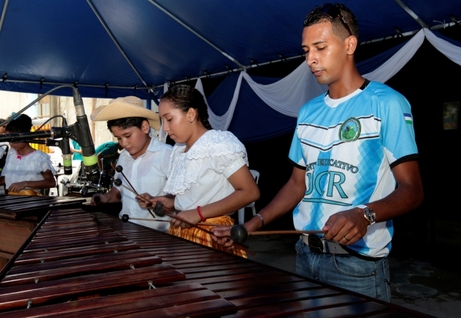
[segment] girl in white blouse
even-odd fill
[[[151,205],[155,205],[158,201],[162,202],[166,210],[175,211],[181,211],[171,221],[169,233],[211,247],[223,250],[221,246],[215,244],[208,233],[190,225],[199,225],[208,231],[214,225],[231,225],[235,222],[230,216],[237,210],[258,199],[260,194],[258,187],[248,168],[248,159],[245,147],[231,132],[213,130],[208,121],[207,106],[201,93],[193,87],[186,85],[178,85],[169,89],[161,98],[159,105],[159,113],[162,120],[164,130],[176,143],[173,149],[167,171],[167,181],[163,190],[169,196],[153,197],[143,194],[139,201],[142,206],[144,200],[148,199]],[[245,257],[244,251],[237,248],[232,253]],[[200,225],[202,223],[211,225]]]
[[[32,148],[29,143],[20,141],[21,142],[10,142],[10,149],[7,156],[5,165],[2,171],[0,179],[0,185],[4,185],[10,195],[14,194],[29,195],[40,195],[40,189],[48,189],[56,186],[56,181],[54,176],[55,172],[49,155],[41,151]],[[32,127],[32,120],[28,115],[22,114],[15,119],[8,123],[5,129],[5,134],[21,133],[30,131]]]

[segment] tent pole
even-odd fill
[[[6,13],[7,8],[8,6],[9,0],[6,0],[3,7],[2,14],[0,20],[0,33],[3,25],[3,24]]]
[[[114,36],[111,31],[108,27],[91,1],[92,0],[87,0],[88,3],[94,13],[106,31],[110,37],[130,66],[142,82],[145,87],[149,89],[149,86],[145,81],[134,65],[131,61]]]
[[[150,90],[151,87],[147,86],[146,87],[124,86],[111,86],[100,84],[101,85],[95,84],[84,84],[80,83],[79,82],[78,87],[100,88],[108,89],[107,88],[117,89],[128,90],[138,89],[141,90]],[[27,84],[48,85],[55,86],[68,85],[72,85],[72,83],[55,82],[51,82],[34,80],[17,80],[10,78],[9,78],[3,82],[22,83]]]
[[[182,83],[199,79],[212,77],[224,75],[235,72],[239,72],[245,70],[258,67],[281,62],[286,62],[286,61],[295,59],[304,58],[304,55],[297,55],[299,56],[288,57],[284,57],[280,59],[272,61],[260,63],[253,62],[251,65],[245,66],[241,68],[230,69],[226,71],[219,72],[188,78],[181,80],[173,81],[169,81],[169,83],[176,84]],[[160,84],[158,85],[153,85],[152,88],[162,88],[164,84]]]
[[[395,2],[399,5],[417,22],[419,23],[422,28],[427,28],[429,29],[428,25],[417,16],[415,12],[404,3],[400,0],[395,0]]]
[[[150,4],[151,3],[181,25],[199,38],[219,52],[234,63],[240,68],[244,68],[246,67],[234,58],[222,50],[207,39],[198,33],[178,18],[158,4],[153,0],[149,0]]]

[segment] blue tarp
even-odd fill
[[[42,93],[54,86],[62,84],[76,85],[84,97],[114,97],[133,94],[148,98],[147,89],[169,82],[173,82],[250,66],[255,62],[260,64],[278,61],[282,58],[290,58],[303,54],[300,46],[303,18],[312,8],[323,1],[276,0],[256,1],[239,0],[227,1],[203,0],[136,0],[89,0],[85,1],[65,0],[56,1],[42,0],[0,0],[2,15],[0,23],[0,75],[4,79],[0,83],[0,89],[23,92]],[[418,30],[422,27],[395,0],[341,0],[357,14],[361,35],[361,41],[365,41],[396,36],[396,28],[403,33]],[[461,6],[456,0],[403,0],[428,27],[450,22],[452,18],[461,18]],[[63,90],[60,95],[71,95],[71,90]]]
[[[83,97],[103,97],[114,98],[119,96],[136,95],[142,98],[157,100],[163,90],[164,83],[175,83],[200,77],[226,76],[221,84],[208,98],[209,105],[217,115],[226,111],[233,93],[238,72],[244,68],[251,71],[255,65],[279,64],[280,59],[297,59],[302,62],[301,38],[303,17],[316,5],[324,1],[272,0],[261,1],[167,0],[89,0],[85,1],[65,0],[56,1],[42,0],[0,0],[2,15],[0,25],[0,89],[19,92],[44,93],[59,85],[68,84],[76,86]],[[268,107],[252,92],[247,83],[243,83],[238,102],[229,130],[233,132],[243,141],[257,141],[282,135],[292,130],[296,119],[281,114]],[[354,11],[359,21],[361,41],[380,40],[419,30],[422,26],[394,0],[341,0]],[[403,1],[428,27],[447,26],[461,16],[461,4],[450,0],[407,0]],[[397,46],[357,64],[362,73],[371,72],[401,47]],[[269,83],[280,78],[253,78],[259,83]],[[71,96],[72,89],[60,89],[55,95]]]

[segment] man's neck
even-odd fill
[[[352,93],[362,86],[365,80],[360,74],[354,65],[350,70],[345,72],[345,74],[339,80],[332,83],[328,85],[328,92],[329,96],[333,99],[338,99],[346,96]]]

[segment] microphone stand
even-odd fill
[[[59,89],[66,87],[72,88],[73,92],[74,104],[76,111],[77,122],[70,126],[58,127],[53,127],[49,130],[30,132],[26,132],[0,135],[0,141],[15,142],[27,142],[43,144],[58,147],[62,150],[64,169],[64,173],[68,175],[72,174],[72,155],[69,144],[69,138],[76,140],[80,144],[82,151],[84,168],[87,179],[94,183],[98,181],[99,175],[98,159],[95,150],[90,131],[87,117],[84,110],[82,98],[77,88],[71,85],[61,85],[50,90],[33,101],[16,113],[0,123],[0,127],[6,125],[13,120],[19,115],[46,96]],[[35,138],[50,138],[45,140],[38,140]]]

